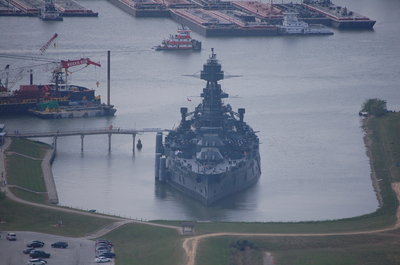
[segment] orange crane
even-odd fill
[[[45,53],[47,49],[51,44],[58,36],[58,34],[56,33],[52,36],[53,37],[49,39],[40,49],[41,54],[44,54]]]

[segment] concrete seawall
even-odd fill
[[[56,149],[52,148],[47,150],[45,155],[43,158],[41,165],[44,179],[47,191],[49,203],[53,204],[57,204],[59,203],[58,196],[55,184],[51,167],[55,157],[55,150]]]

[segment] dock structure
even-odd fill
[[[186,26],[200,34],[207,36],[268,36],[279,35],[278,26],[282,24],[283,18],[283,13],[292,12],[298,13],[299,19],[311,24],[321,24],[341,28],[348,28],[363,29],[372,28],[375,22],[346,9],[347,8],[340,8],[342,17],[339,18],[317,7],[313,0],[305,0],[300,4],[296,4],[290,3],[286,4],[264,3],[256,1],[190,0],[107,0],[132,15],[139,17],[170,17],[178,23]]]
[[[45,5],[45,0],[0,0],[0,15],[10,15],[39,16],[41,12]],[[73,0],[55,0],[54,4],[56,8],[62,16],[94,16],[94,17],[98,16],[98,13],[84,7],[79,4]]]
[[[45,131],[20,131],[6,132],[5,137],[26,138],[53,138],[53,147],[56,152],[57,148],[57,137],[80,136],[81,140],[81,150],[83,153],[84,147],[84,137],[90,135],[108,135],[108,151],[111,152],[111,137],[113,134],[128,135],[132,135],[133,141],[132,149],[134,153],[135,147],[135,138],[138,133],[157,133],[167,131],[159,128],[155,128],[135,129],[130,129],[114,128],[111,126],[107,128],[90,129],[74,130],[67,130]]]
[[[68,16],[92,16],[97,17],[98,13],[86,8],[74,1],[70,0],[55,0],[55,5],[58,10],[61,14],[61,15],[65,17]]]
[[[129,14],[133,15],[137,17],[169,17],[170,15],[169,11],[164,4],[159,3],[152,0],[143,0],[139,1],[127,0],[108,0],[109,2],[118,7]]]

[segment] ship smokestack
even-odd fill
[[[238,111],[240,122],[243,122],[244,118],[245,110],[245,108],[239,108]]]
[[[186,118],[186,115],[188,111],[188,108],[184,107],[183,106],[180,110],[181,114],[181,118],[182,118],[181,122],[185,122]]]

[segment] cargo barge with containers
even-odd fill
[[[256,183],[260,177],[261,173],[259,146],[259,140],[255,132],[244,120],[245,109],[239,108],[236,113],[229,104],[225,105],[223,99],[228,98],[228,94],[222,91],[221,86],[218,82],[224,78],[224,74],[213,50],[211,55],[201,72],[201,78],[207,82],[201,94],[202,101],[193,112],[188,112],[188,108],[181,108],[181,122],[175,130],[170,131],[163,141],[163,133],[157,133],[156,140],[155,177],[158,182],[164,182],[207,206],[250,187]]]

